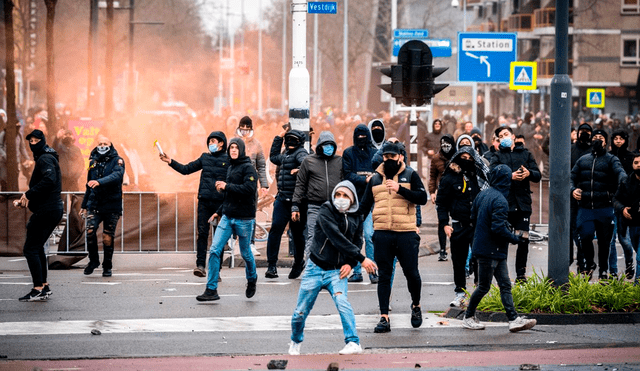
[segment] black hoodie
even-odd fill
[[[587,142],[581,141],[579,137],[577,142],[571,145],[571,166],[572,168],[581,156],[591,153],[592,146],[590,138]],[[589,139],[593,130],[591,126],[585,123],[586,124],[581,124],[578,128],[578,134],[581,129],[585,129],[589,131]]]
[[[627,175],[630,175],[633,171],[633,167],[632,167],[634,156],[628,149],[628,145],[629,137],[627,133],[623,130],[616,130],[611,135],[611,149],[610,153],[615,156],[619,159]],[[616,147],[614,144],[613,137],[619,136],[625,140],[624,144],[620,147]]]
[[[227,152],[227,142],[225,134],[220,131],[213,131],[207,138],[206,146],[212,137],[223,143],[221,149],[214,153],[208,151],[204,153],[197,159],[185,165],[181,164],[174,160],[168,165],[181,174],[186,175],[202,170],[200,176],[200,180],[198,192],[198,199],[207,200],[217,202],[222,202],[224,196],[215,189],[215,181],[225,181],[230,164]]]
[[[374,170],[372,163],[372,159],[376,152],[376,148],[373,144],[370,130],[365,124],[358,124],[354,130],[353,139],[354,145],[345,149],[342,156],[343,160],[343,169],[344,179],[352,182],[356,188],[358,198],[361,200],[366,189],[367,183],[366,179],[368,175],[373,174]],[[362,146],[358,145],[358,136],[365,135]]]
[[[296,185],[297,173],[292,173],[292,170],[299,169],[302,162],[309,154],[303,146],[306,137],[302,131],[294,130],[289,130],[284,137],[293,136],[298,139],[298,145],[294,148],[285,148],[285,152],[281,152],[282,146],[284,141],[283,137],[276,136],[273,141],[271,146],[269,158],[271,162],[279,167],[279,173],[277,179],[278,197],[283,201],[291,202]]]
[[[225,215],[229,218],[238,219],[254,219],[256,214],[257,202],[257,183],[258,175],[250,159],[246,154],[244,141],[239,138],[232,138],[229,143],[228,153],[231,145],[236,144],[239,150],[239,155],[237,159],[233,159],[229,156],[231,165],[228,170],[226,180],[226,187],[224,191],[224,200],[218,214]]]
[[[34,154],[35,166],[29,184],[29,190],[24,194],[29,201],[28,206],[29,210],[36,214],[42,212],[53,210],[62,210],[63,206],[61,198],[61,190],[62,186],[61,179],[61,173],[59,165],[59,158],[57,152],[46,144],[45,140],[41,139],[42,145]]]
[[[97,180],[100,185],[92,189],[87,185],[81,208],[92,211],[96,211],[106,213],[122,213],[122,187],[125,170],[125,165],[124,161],[118,154],[115,148],[111,145],[109,150],[106,154],[102,155],[97,152],[97,147],[92,150],[90,157],[90,163],[87,178],[87,183],[92,180]]]

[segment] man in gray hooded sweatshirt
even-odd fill
[[[300,218],[300,209],[306,202],[307,206],[307,222],[308,228],[305,249],[305,261],[309,256],[310,250],[314,235],[314,228],[317,215],[323,203],[330,200],[332,191],[337,184],[343,179],[343,170],[342,157],[336,154],[337,145],[332,133],[328,131],[323,131],[319,136],[315,149],[315,153],[306,157],[303,161],[298,172],[295,189],[292,202],[292,221],[297,222]]]

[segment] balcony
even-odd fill
[[[512,15],[508,18],[508,30],[511,32],[519,31],[520,32],[529,32],[533,30],[533,14],[516,14]]]
[[[477,24],[467,25],[467,31],[470,32],[496,32],[498,31],[495,23],[491,21],[487,22],[484,22],[480,24]]]
[[[537,62],[537,70],[538,78],[552,78],[555,73],[555,59],[542,59]],[[567,71],[569,76],[572,77],[573,71],[573,61],[571,58],[568,62],[568,69]]]
[[[551,27],[555,27],[555,18],[556,8],[543,8],[534,10],[534,27],[536,28]],[[569,10],[569,26],[572,27],[573,25],[573,10],[571,7]]]

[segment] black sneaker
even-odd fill
[[[371,274],[369,274],[370,282],[372,284],[378,284],[379,280],[379,276],[377,274],[373,273]]]
[[[111,277],[112,275],[112,270],[110,269],[103,269],[103,271],[102,276],[105,277]]]
[[[600,272],[599,275],[599,280],[607,280],[609,278],[606,271],[602,272]]]
[[[86,267],[84,270],[84,274],[87,275],[91,275],[96,268],[99,267],[99,263],[95,263],[95,264],[90,262]]]
[[[194,269],[193,273],[195,276],[200,277],[206,277],[206,272],[204,267],[202,266],[198,266]]]
[[[391,331],[390,325],[390,321],[388,321],[385,317],[381,317],[380,321],[379,322],[374,329],[374,333],[387,333]]]
[[[629,280],[633,280],[635,272],[634,269],[634,264],[632,263],[626,265],[625,274],[627,279]]]
[[[297,279],[302,273],[305,267],[305,264],[303,263],[299,264],[294,264],[288,276],[289,279]]]
[[[439,256],[438,261],[447,261],[447,254],[445,253],[441,253]]]
[[[363,282],[363,278],[362,274],[353,274],[350,278],[349,276],[348,282]]]
[[[48,285],[44,285],[42,292],[46,297],[48,299],[52,294],[52,290],[51,290],[49,285],[47,284]]]
[[[256,281],[252,281],[254,282],[248,282],[245,294],[247,298],[251,298],[255,295],[256,291]]]
[[[43,291],[32,288],[30,292],[26,295],[22,297],[19,298],[19,301],[25,302],[36,301],[43,301],[47,299],[46,293],[44,295]]]
[[[515,282],[517,284],[523,284],[527,282],[527,280],[526,276],[522,275],[518,276],[517,275]]]
[[[420,306],[412,306],[411,312],[411,324],[413,328],[417,328],[420,327],[423,321]]]
[[[266,279],[267,278],[274,279],[279,277],[277,272],[277,268],[274,266],[269,266],[265,274]]]
[[[207,288],[203,294],[196,297],[197,301],[212,301],[219,300],[220,298],[216,290],[209,289]]]

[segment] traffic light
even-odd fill
[[[398,65],[390,65],[392,66],[383,67],[378,70],[383,74],[391,78],[391,84],[380,84],[378,85],[381,89],[390,94],[394,98],[395,98],[397,103],[399,103],[402,97],[403,89],[402,80],[403,82],[402,66]]]
[[[402,74],[402,90],[401,101],[403,105],[408,106],[414,105],[419,106],[430,103],[433,97],[448,86],[448,84],[436,84],[434,79],[446,71],[449,67],[434,67],[432,64],[433,57],[430,49],[423,41],[411,40],[404,44],[400,49],[398,56],[398,62],[401,68]]]

